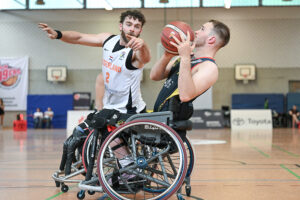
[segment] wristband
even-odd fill
[[[61,39],[62,38],[62,34],[61,31],[58,30],[54,30],[57,32],[57,36],[56,39]]]

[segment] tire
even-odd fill
[[[169,199],[183,184],[187,171],[187,158],[186,149],[179,135],[173,129],[162,123],[151,120],[134,120],[119,127],[108,136],[101,147],[99,152],[97,164],[98,177],[101,185],[106,193],[113,199]],[[125,144],[127,150],[126,157],[131,157],[133,161],[130,165],[122,168],[119,159],[124,156],[125,150],[116,149]]]

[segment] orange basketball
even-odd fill
[[[165,26],[162,31],[161,36],[161,41],[162,45],[167,52],[174,54],[178,54],[178,49],[169,42],[172,41],[175,43],[176,43],[174,39],[172,37],[174,36],[181,40],[180,36],[180,32],[184,34],[185,37],[187,37],[187,32],[191,33],[190,34],[190,40],[193,41],[194,41],[194,32],[188,24],[184,22],[180,21],[173,21]]]

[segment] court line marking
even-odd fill
[[[293,175],[297,178],[300,179],[300,176],[285,166],[286,165],[280,164],[280,168],[281,167]]]
[[[261,154],[265,157],[270,158],[270,155],[267,154],[261,150],[247,142],[246,142],[251,148],[255,150]]]
[[[62,191],[50,197],[46,198],[46,200],[50,200],[55,198],[59,196],[65,192],[63,192]],[[70,190],[77,186],[78,185],[73,185],[75,186],[69,186],[69,190]]]
[[[290,152],[284,149],[277,145],[275,145],[273,144],[272,146],[283,152],[284,152],[290,155],[291,156],[296,157],[300,157],[300,155]]]
[[[204,199],[197,197],[193,196],[189,196],[190,199],[191,198],[198,200],[204,200]],[[181,195],[184,196],[188,197],[187,195],[183,194]]]

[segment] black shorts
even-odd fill
[[[3,109],[1,107],[0,109],[0,115],[4,115],[5,113]]]

